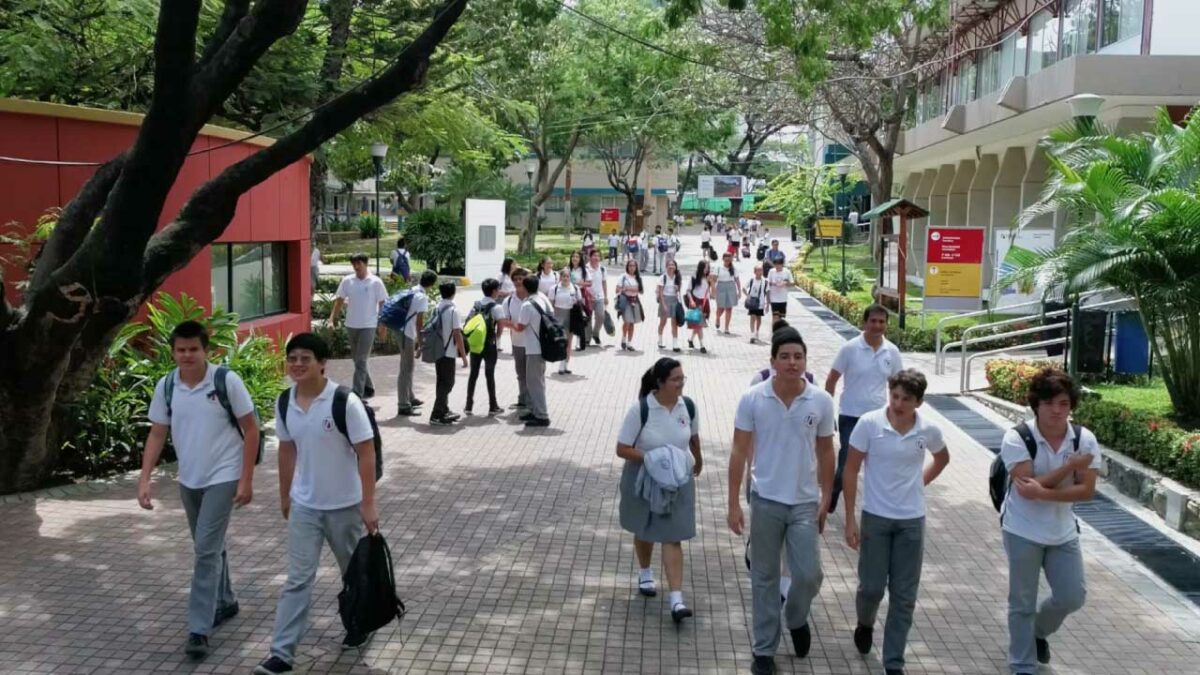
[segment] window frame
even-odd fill
[[[221,242],[211,244],[213,251],[218,247],[225,247],[225,271],[226,297],[218,298],[214,292],[211,302],[212,308],[221,307],[226,311],[237,314],[239,323],[246,322],[289,313],[289,264],[288,260],[289,242],[279,241]],[[261,285],[260,294],[260,303],[265,312],[251,316],[237,312],[233,301],[234,295],[237,291],[234,284],[234,260],[233,251],[236,246],[256,246],[265,249],[259,256]],[[282,282],[281,287],[282,305],[279,310],[265,311],[267,304],[267,291],[271,283],[266,274],[266,259],[270,256],[274,264],[273,252],[276,246],[280,247],[282,254],[279,259],[281,265],[278,273]],[[212,262],[210,262],[210,289],[213,270]]]

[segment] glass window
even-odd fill
[[[994,49],[987,49],[982,56],[979,69],[979,81],[978,94],[981,96],[988,94],[997,90],[999,86],[999,76],[1000,52]]]
[[[1144,0],[1103,0],[1103,24],[1101,46],[1104,47],[1134,37],[1140,37],[1142,33],[1142,23],[1144,11]]]
[[[213,306],[237,313],[242,321],[287,311],[286,244],[281,242],[270,243],[230,244],[213,244],[212,249],[212,278]]]
[[[287,310],[286,283],[286,245],[282,243],[263,245],[269,252],[264,257],[264,277],[266,281],[264,287],[264,314],[270,314],[281,313]]]
[[[965,104],[976,98],[976,83],[978,66],[972,59],[965,59],[960,62],[958,71],[955,77],[955,83],[954,100],[955,104]]]
[[[1019,35],[1014,32],[1005,37],[1000,46],[998,57],[998,78],[997,89],[1004,87],[1013,76],[1024,73],[1024,60],[1018,66],[1016,60],[1018,45],[1021,40]]]
[[[1029,39],[1030,56],[1029,61],[1029,75],[1035,73],[1056,63],[1058,59],[1058,20],[1049,12],[1041,12],[1033,18],[1030,24]]]
[[[1062,55],[1063,59],[1083,54],[1089,54],[1096,52],[1096,35],[1097,21],[1096,10],[1097,4],[1096,0],[1068,0],[1067,9],[1064,15]]]
[[[229,301],[228,244],[213,244],[211,248],[212,253],[211,270],[211,280],[212,302],[214,309],[219,308],[226,310],[230,309]]]

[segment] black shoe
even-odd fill
[[[185,653],[190,657],[197,660],[205,658],[209,652],[209,644],[207,636],[195,633],[190,633],[185,644]]]
[[[277,656],[272,656],[257,666],[256,666],[253,672],[256,675],[277,675],[293,671],[292,666]]]
[[[411,406],[409,407],[400,407],[397,412],[397,416],[418,416],[421,414]]]
[[[364,400],[374,398],[376,391],[372,388],[365,389],[362,397]]]
[[[214,628],[220,625],[226,621],[238,615],[240,608],[237,602],[235,602],[230,605],[220,608],[215,612],[213,624]]]
[[[451,422],[455,422],[461,419],[461,416],[455,413],[446,413],[443,418]]]
[[[694,342],[690,338],[687,342],[689,349],[695,349]]]
[[[681,348],[677,347],[673,347],[672,350],[672,352],[676,353],[680,353],[681,352]]]
[[[864,655],[870,652],[872,647],[873,627],[858,625],[855,629],[853,635],[853,639],[855,646],[859,653]]]
[[[885,675],[905,675],[904,669],[893,669],[887,668],[889,669],[885,669]]]
[[[601,341],[599,337],[597,336],[593,336],[593,340],[594,344],[599,345],[601,345]]]
[[[1049,645],[1047,639],[1035,638],[1036,652],[1036,656],[1039,663],[1044,664],[1050,663],[1051,659],[1051,654]]]
[[[706,354],[708,353],[706,348],[703,346],[701,346],[700,349],[701,354]]]
[[[431,425],[440,426],[448,426],[453,424],[453,420],[445,417],[431,417],[429,421]]]
[[[523,422],[528,422],[537,418],[530,412],[519,416],[518,419]]]
[[[693,616],[693,611],[682,603],[678,603],[671,609],[671,616],[673,621],[676,625],[681,624],[682,620]]]
[[[525,423],[525,427],[527,428],[550,427],[550,420],[548,419],[535,418]]]
[[[647,597],[655,597],[657,594],[657,588],[653,579],[638,582],[638,591],[640,595]]]
[[[773,675],[777,672],[773,656],[758,655],[754,655],[751,670],[752,675]]]
[[[489,417],[498,415],[503,413],[504,409],[499,406],[491,406],[488,411],[488,415]]]
[[[468,416],[472,416],[473,414],[472,410],[473,406],[470,402],[464,407],[463,414]]]
[[[369,641],[375,633],[373,631],[365,633],[347,633],[341,645],[343,650],[346,650],[361,647]]]
[[[803,658],[808,655],[811,645],[811,630],[807,623],[799,628],[790,630],[791,635],[796,653],[798,657]]]
[[[411,405],[414,407],[418,407],[422,406],[424,402],[418,399],[414,398],[411,401]]]

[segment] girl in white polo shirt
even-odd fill
[[[725,317],[725,334],[730,335],[730,324],[733,310],[742,294],[742,290],[734,262],[734,253],[726,252],[723,256],[722,263],[716,270],[717,283],[716,288],[717,309],[716,328],[719,333],[721,329],[721,318]]]
[[[748,284],[746,290],[746,305],[750,320],[750,327],[752,335],[749,342],[756,345],[759,341],[759,334],[764,314],[769,302],[768,286],[760,265],[754,265],[754,277]]]
[[[635,351],[632,345],[635,326],[645,319],[640,297],[644,290],[637,261],[631,258],[625,263],[625,274],[618,280],[617,287],[619,310],[623,322],[622,327],[622,349],[628,351]]]
[[[562,326],[566,332],[566,358],[560,362],[558,374],[571,374],[569,367],[571,358],[573,337],[571,316],[574,308],[582,302],[580,291],[572,282],[570,268],[564,268],[559,273],[559,283],[554,286],[549,296],[553,306],[555,317]]]
[[[558,283],[558,277],[553,268],[553,260],[549,257],[544,257],[539,263],[536,271],[538,282],[538,292],[549,298],[554,286]]]
[[[664,349],[663,336],[664,329],[668,321],[671,325],[672,343],[672,351],[679,353],[678,334],[679,325],[675,320],[676,312],[679,305],[682,292],[682,276],[674,259],[670,257],[666,263],[666,272],[660,277],[657,293],[659,317],[658,334],[658,349]]]
[[[1046,367],[1032,378],[1027,399],[1036,419],[1008,431],[1002,442],[1000,454],[1012,481],[1001,511],[1002,536],[1009,566],[1008,626],[1010,635],[1009,664],[1012,674],[1033,675],[1038,665],[1050,662],[1049,637],[1058,630],[1067,616],[1083,607],[1086,589],[1078,526],[1072,504],[1092,500],[1101,463],[1100,448],[1092,431],[1070,423],[1070,416],[1079,399],[1079,389],[1070,377],[1061,371]],[[1044,572],[1051,594],[1038,603],[1039,576]]]
[[[703,260],[698,263],[695,275],[691,278],[689,288],[685,298],[686,307],[690,310],[699,310],[700,317],[698,321],[688,320],[688,327],[691,331],[691,335],[688,339],[689,349],[695,349],[695,342],[699,341],[701,353],[708,353],[704,343],[703,329],[709,314],[709,298],[712,285],[710,278],[710,267],[708,261]]]

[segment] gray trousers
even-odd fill
[[[525,354],[526,368],[526,383],[528,394],[528,406],[531,413],[539,419],[549,419],[547,406],[546,393],[545,372],[546,362],[540,354]]]
[[[413,376],[415,365],[415,342],[402,333],[399,338],[400,350],[400,358],[397,385],[398,408],[410,408],[415,395],[413,389]]]
[[[359,540],[366,534],[359,505],[335,510],[316,510],[292,504],[288,521],[288,568],[287,577],[278,604],[270,653],[292,665],[295,651],[307,628],[312,591],[324,542],[328,543],[343,575]]]
[[[528,407],[529,403],[529,399],[527,381],[527,360],[525,348],[522,346],[512,346],[513,353],[514,367],[516,372],[518,384],[518,396],[517,405],[524,407]]]
[[[238,480],[196,489],[180,486],[180,493],[193,541],[194,559],[193,572],[187,612],[188,632],[207,636],[211,634],[217,608],[233,605],[237,601],[231,584],[225,544],[225,537],[237,488]]]
[[[883,643],[883,664],[886,669],[903,669],[907,637],[912,624],[922,567],[925,517],[899,520],[881,517],[864,511],[861,516],[861,539],[858,568],[859,582],[856,598],[857,620],[860,625],[870,627],[874,624],[886,589],[889,599],[889,607],[886,619]]]
[[[600,337],[604,332],[604,320],[606,309],[603,303],[603,298],[595,298],[593,304],[593,312],[591,324],[591,332],[589,337]]]
[[[369,390],[373,391],[374,387],[368,369],[368,361],[372,350],[376,328],[347,328],[354,367],[352,388],[355,394],[362,396]]]
[[[1082,608],[1087,597],[1081,550],[1077,539],[1055,546],[1042,545],[1003,530],[1002,536],[1009,563],[1008,625],[1010,634],[1009,665],[1013,673],[1035,673],[1037,669],[1035,638],[1045,639],[1056,632],[1068,615]],[[1050,595],[1038,603],[1039,578],[1043,569],[1050,589]]]
[[[808,624],[811,605],[824,580],[821,568],[817,522],[818,503],[789,505],[762,498],[752,492],[750,501],[752,514],[750,534],[753,628],[753,655],[774,656],[780,637],[780,556],[784,549],[792,578],[792,585],[783,609],[788,629],[796,629]]]

